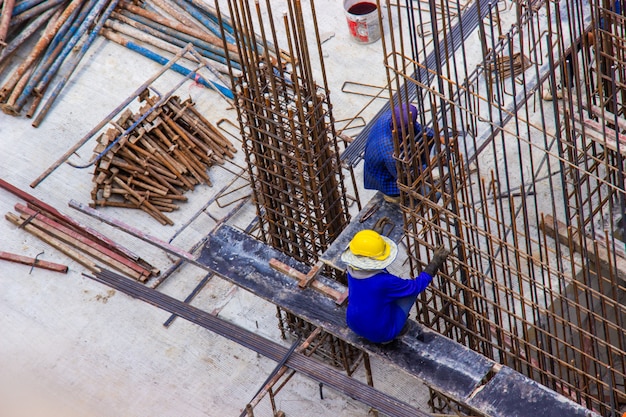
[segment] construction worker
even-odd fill
[[[408,329],[407,319],[410,311],[418,296],[429,284],[448,256],[449,251],[442,246],[436,249],[432,260],[416,278],[404,279],[389,273],[386,268],[395,260],[398,250],[397,245],[390,239],[372,230],[367,229],[357,232],[340,258],[348,265],[347,269],[349,294],[346,318],[348,327],[360,336],[374,343],[388,343],[405,334]]]
[[[430,152],[434,144],[433,140],[435,133],[430,127],[422,130],[422,126],[417,120],[418,111],[415,106],[403,104],[394,108],[381,116],[372,127],[367,139],[364,156],[364,188],[380,191],[386,201],[397,203],[400,201],[400,193],[397,184],[397,176],[396,161],[394,157],[394,145],[393,138],[394,120],[398,130],[403,129],[405,133],[399,137],[406,138],[412,128],[415,140],[422,141],[426,137],[428,146],[423,148],[422,165],[428,164]]]

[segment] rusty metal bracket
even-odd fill
[[[38,262],[38,257],[44,254],[44,251],[42,251],[38,253],[33,260],[31,267],[29,271],[29,275],[30,275],[37,264]]]
[[[382,205],[378,204],[375,204],[369,209],[360,217],[359,222],[362,223],[369,219],[380,207]]]
[[[20,224],[18,227],[19,228],[25,228],[26,224],[27,225],[36,217],[42,213],[39,211],[37,211],[31,215],[21,223]]]
[[[395,223],[391,221],[390,217],[384,216],[380,218],[379,218],[373,227],[373,230],[380,234],[380,235],[384,235],[386,236],[390,234],[393,230],[395,227]],[[390,227],[387,233],[385,233],[385,229],[387,226],[391,226]]]

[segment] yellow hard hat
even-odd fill
[[[365,256],[378,260],[384,260],[390,255],[391,248],[382,237],[381,235],[373,230],[366,229],[360,231],[354,236],[349,245],[350,250],[354,255]]]

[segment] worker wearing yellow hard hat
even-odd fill
[[[346,316],[348,327],[360,336],[374,343],[387,343],[402,335],[408,327],[406,325],[410,310],[419,294],[427,287],[448,256],[449,251],[443,247],[437,248],[432,260],[423,271],[415,279],[403,279],[392,274],[385,269],[397,258],[398,247],[391,239],[372,230],[366,229],[357,232],[340,258],[348,265],[347,269],[349,294]]]

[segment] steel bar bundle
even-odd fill
[[[144,2],[143,7],[126,2],[121,2],[119,7],[111,16],[101,33],[104,37],[156,62],[163,64],[181,48],[191,43],[198,56],[189,55],[184,58],[197,63],[202,56],[203,63],[217,80],[206,80],[202,77],[193,77],[196,81],[207,88],[214,89],[229,100],[233,98],[232,92],[225,86],[231,83],[223,76],[228,73],[225,49],[230,52],[231,65],[238,67],[239,55],[236,47],[226,36],[224,40],[202,24],[194,24],[189,10],[177,8],[172,2],[166,1]],[[180,62],[170,68],[186,76],[189,71],[187,63]],[[202,21],[207,25],[214,26],[216,18],[207,10]]]
[[[67,273],[68,269],[67,265],[42,260],[37,257],[34,258],[17,254],[1,251],[0,252],[0,259],[8,261],[22,264],[31,266],[31,268],[37,267],[57,272]]]
[[[155,38],[175,47],[180,48],[191,42],[197,50],[206,58],[216,62],[222,71],[226,73],[226,59],[224,49],[228,49],[233,60],[233,65],[237,67],[239,59],[236,45],[224,41],[214,33],[188,26],[169,16],[164,16],[154,11],[128,3],[122,2],[119,10],[114,13],[108,26],[121,32],[125,30],[129,36],[133,36],[157,47]],[[138,32],[130,30],[130,28],[138,30],[146,36],[140,38]],[[112,27],[115,21],[117,26]]]
[[[233,98],[232,92],[225,85],[231,83],[223,76],[228,73],[228,65],[238,68],[239,55],[232,34],[234,30],[227,16],[220,17],[224,28],[219,27],[216,11],[202,2],[176,1],[165,0],[142,2],[142,6],[116,0],[55,0],[46,2],[24,1],[13,7],[13,2],[4,2],[0,19],[0,74],[4,79],[0,89],[0,106],[5,113],[18,116],[25,110],[26,117],[35,117],[33,127],[39,126],[98,34],[163,65],[180,49],[189,43],[193,44],[197,56],[191,55],[184,57],[196,62],[202,61],[216,79],[210,80],[198,75],[192,76],[198,83],[208,88],[214,89],[229,100]],[[12,55],[38,33],[39,39],[25,58],[18,61],[17,66],[9,71]],[[190,66],[181,62],[169,68],[186,76],[191,73]],[[44,94],[49,92],[44,102]],[[226,49],[229,53],[226,59]]]
[[[0,179],[0,186],[26,201],[26,205],[18,203],[14,206],[17,213],[6,213],[5,218],[9,221],[37,237],[55,248],[93,272],[99,272],[106,268],[112,268],[136,280],[143,282],[151,277],[159,274],[158,270],[137,255],[98,232],[83,225],[36,198]]]
[[[262,223],[263,241],[303,262],[314,264],[318,257],[339,234],[349,221],[343,178],[339,167],[337,143],[327,88],[316,83],[313,74],[301,11],[294,7],[283,21],[291,43],[288,49],[292,60],[287,62],[281,57],[269,55],[269,44],[260,50],[253,41],[255,29],[243,24],[260,16],[260,9],[255,17],[247,5],[232,2],[230,15],[237,16],[236,34],[238,47],[242,52],[242,75],[235,78],[238,115],[255,198]],[[237,71],[231,67],[234,76]]]
[[[165,225],[174,223],[164,213],[178,209],[178,202],[187,200],[183,192],[193,189],[197,184],[212,184],[206,170],[215,163],[222,164],[226,158],[233,158],[236,149],[229,140],[222,135],[217,128],[205,119],[190,100],[182,101],[176,96],[172,96],[142,119],[141,115],[151,110],[157,101],[156,97],[141,96],[140,100],[146,103],[135,116],[127,108],[107,131],[98,137],[98,144],[94,151],[97,157],[94,173],[94,188],[92,192],[92,206],[107,206],[133,208],[143,210]],[[141,119],[140,123],[134,122]]]

